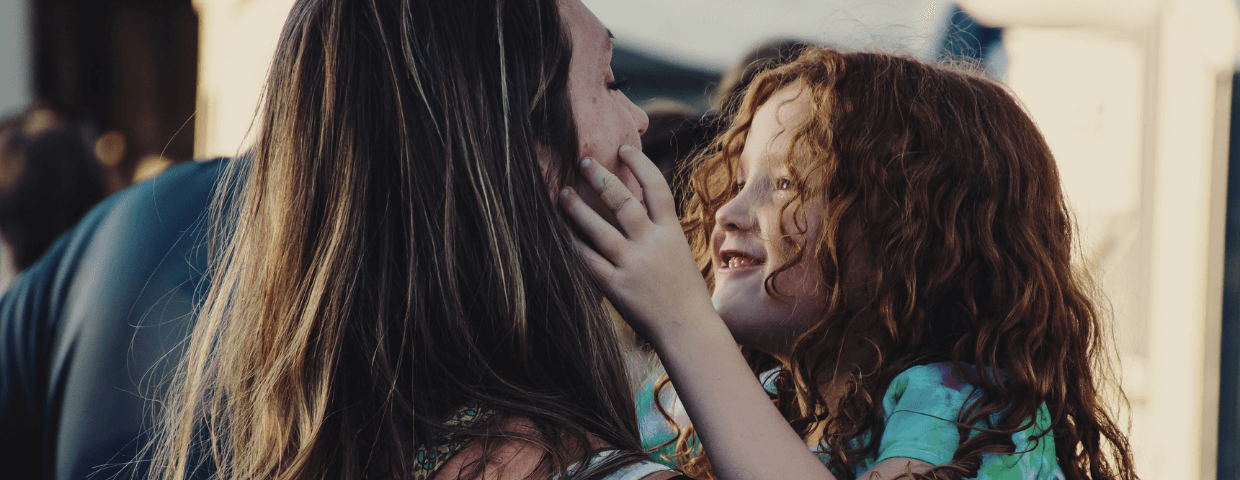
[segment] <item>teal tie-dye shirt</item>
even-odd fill
[[[885,425],[878,452],[854,466],[854,475],[860,475],[884,459],[900,457],[918,459],[934,465],[948,464],[961,440],[956,423],[959,413],[976,389],[958,377],[948,362],[911,367],[897,376],[888,387],[882,401],[885,418]],[[1063,479],[1063,474],[1056,462],[1054,439],[1049,435],[1032,439],[1050,428],[1050,414],[1044,405],[1038,411],[1033,426],[1012,436],[1017,454],[983,454],[976,479],[992,480]],[[653,385],[659,371],[645,383],[637,398],[637,404],[643,444],[648,449],[657,447],[672,438],[673,431],[654,406]],[[679,424],[686,424],[688,419],[670,387],[664,389],[662,403]],[[670,446],[656,450],[652,456],[657,460],[669,463]],[[769,372],[762,377],[769,390],[775,372]],[[828,457],[825,452],[818,455],[825,463]]]

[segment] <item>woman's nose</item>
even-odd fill
[[[649,124],[649,118],[646,112],[630,100],[628,100],[628,106],[638,129],[638,135],[641,136],[648,130]]]

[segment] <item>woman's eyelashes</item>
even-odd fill
[[[625,89],[628,85],[628,80],[623,78],[619,79],[608,81],[606,85],[609,90],[617,91],[621,91]]]

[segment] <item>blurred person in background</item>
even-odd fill
[[[722,113],[734,112],[739,106],[746,90],[758,74],[765,71],[796,59],[802,51],[816,45],[806,41],[791,39],[774,39],[763,42],[749,51],[723,75],[715,92],[712,104],[712,114],[707,114],[714,117]]]
[[[73,480],[89,478],[142,478],[146,466],[135,461],[141,448],[151,440],[153,402],[163,391],[192,326],[194,309],[200,306],[207,263],[205,214],[225,161],[191,162],[104,199],[10,286],[0,299],[0,459],[4,478]]]
[[[677,178],[678,169],[689,156],[709,139],[701,117],[692,113],[688,106],[672,101],[658,101],[645,107],[649,120],[649,129],[642,135],[642,150],[659,168],[667,181],[675,191],[681,186]]]
[[[89,149],[80,127],[45,108],[35,108],[25,113],[0,121],[0,237],[6,257],[3,262],[11,267],[10,272],[17,273],[30,267],[51,245],[55,239],[75,224],[84,213],[104,197],[106,189],[99,164]],[[0,277],[0,285],[7,284],[9,279]]]

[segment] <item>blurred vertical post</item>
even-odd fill
[[[1009,85],[1039,124],[1057,159],[1068,199],[1081,229],[1081,261],[1092,269],[1113,310],[1116,327],[1116,345],[1123,369],[1122,382],[1132,406],[1132,442],[1138,474],[1145,478],[1216,478],[1218,452],[1222,263],[1230,94],[1240,21],[1233,0],[1038,0],[961,0],[963,8],[985,23],[1006,27],[1005,41],[1010,57]]]
[[[263,84],[283,25],[294,0],[193,0],[200,19],[199,80],[194,154],[198,157],[237,156],[249,147],[251,129],[256,116]]]
[[[0,64],[5,67],[0,69],[0,116],[6,116],[17,112],[29,106],[32,93],[31,83],[30,36],[30,20],[28,0],[0,0]],[[0,292],[3,292],[8,282],[16,272],[8,253],[0,241]]]
[[[30,54],[31,32],[28,0],[0,0],[0,65],[4,66],[0,71],[0,116],[11,114],[28,107],[32,99]]]
[[[1240,480],[1240,142],[1231,141],[1228,150],[1229,166],[1227,174],[1228,178],[1224,256],[1224,276],[1222,310],[1222,343],[1220,369],[1220,395],[1218,479]],[[1240,70],[1232,76],[1230,139],[1240,139],[1240,116],[1236,115],[1240,110],[1240,94],[1236,93],[1240,85]]]

